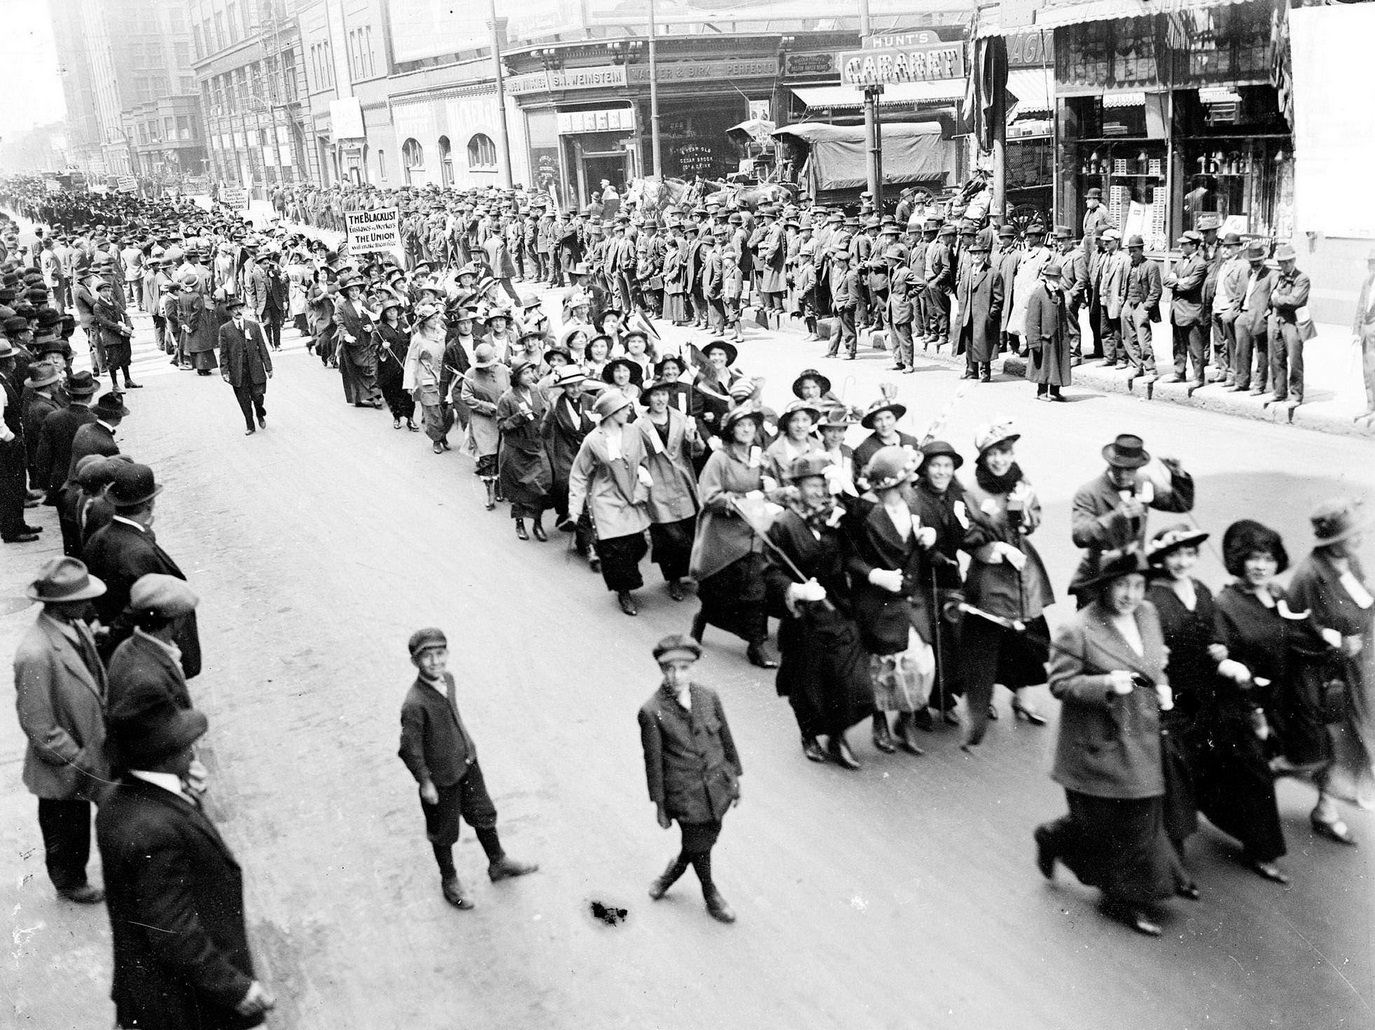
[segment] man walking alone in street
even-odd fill
[[[264,402],[267,380],[272,377],[272,363],[261,325],[244,320],[244,298],[240,295],[229,299],[227,305],[231,320],[220,327],[218,336],[222,378],[232,387],[245,421],[245,435],[253,435],[257,428],[266,428],[266,414]],[[257,427],[253,424],[256,412]]]

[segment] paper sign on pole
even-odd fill
[[[247,190],[241,186],[230,185],[222,188],[220,192],[220,202],[234,211],[241,211],[248,208],[248,199]]]
[[[388,251],[401,248],[399,212],[396,207],[371,210],[345,212],[347,242],[350,255],[355,255]]]
[[[137,192],[137,181],[135,177],[131,175],[120,175],[117,180],[117,187],[119,192],[126,193],[133,193]]]

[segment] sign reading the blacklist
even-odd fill
[[[371,210],[345,212],[347,238],[349,253],[354,255],[387,251],[401,247],[399,212],[396,207]]]
[[[119,192],[126,193],[133,193],[137,192],[138,187],[136,178],[132,175],[120,175],[117,180],[117,187]]]
[[[963,44],[958,42],[845,52],[839,55],[842,82],[852,85],[888,84],[956,79],[965,77]]]

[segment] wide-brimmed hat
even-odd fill
[[[1010,421],[992,423],[979,427],[974,436],[974,444],[977,452],[980,456],[993,447],[1003,443],[1013,443],[1020,439],[1020,433],[1014,428],[1014,424]]]
[[[655,645],[652,652],[656,662],[662,664],[669,661],[680,660],[690,660],[695,661],[701,658],[702,649],[699,643],[692,637],[684,634],[674,634],[663,638]]]
[[[809,415],[813,426],[820,421],[822,414],[820,406],[813,401],[796,399],[786,406],[778,419],[780,429],[784,428],[797,413],[805,413]]]
[[[1147,575],[1150,571],[1150,566],[1145,556],[1137,546],[1131,546],[1126,548],[1104,552],[1099,557],[1095,567],[1076,580],[1070,587],[1070,594],[1077,594],[1105,586],[1115,580],[1127,575],[1136,574]]]
[[[664,367],[665,363],[671,361],[675,363],[679,369],[679,374],[686,370],[688,364],[681,354],[674,352],[669,352],[662,355],[654,365],[654,372],[657,379],[662,380],[665,378]]]
[[[86,565],[78,559],[69,557],[56,557],[48,560],[40,569],[38,576],[26,589],[26,596],[32,600],[45,603],[72,602],[87,600],[103,595],[107,590],[103,581],[89,573]]]
[[[863,477],[871,490],[880,490],[891,488],[909,480],[923,461],[922,453],[909,447],[897,445],[880,447],[870,459],[863,471]]]
[[[1323,546],[1339,542],[1363,530],[1365,525],[1358,519],[1360,501],[1352,498],[1335,498],[1319,504],[1310,515],[1316,546]]]
[[[873,429],[873,421],[876,415],[885,411],[891,411],[896,418],[902,418],[907,412],[907,408],[897,401],[880,398],[869,405],[860,420],[861,425],[868,429]]]
[[[1231,524],[1224,533],[1222,544],[1224,565],[1228,573],[1240,579],[1245,573],[1245,563],[1248,557],[1255,553],[1268,553],[1275,559],[1278,573],[1285,571],[1289,564],[1289,558],[1281,537],[1276,531],[1254,520],[1244,519]]]
[[[821,388],[823,394],[829,393],[832,387],[831,380],[817,369],[805,369],[793,380],[792,391],[795,397],[802,398],[801,387],[803,382],[809,379],[816,381]]]
[[[1209,538],[1209,533],[1194,528],[1184,523],[1180,523],[1163,529],[1154,535],[1147,547],[1146,556],[1149,563],[1154,566],[1161,564],[1167,555],[1184,547],[1196,547]]]
[[[754,419],[761,429],[763,424],[763,413],[757,403],[751,400],[732,407],[721,418],[721,435],[728,439],[729,432],[736,423],[747,418]]]
[[[62,375],[54,364],[50,362],[38,362],[30,366],[30,373],[23,383],[25,388],[38,389],[61,381]]]
[[[619,357],[606,362],[601,371],[601,379],[608,384],[614,382],[613,374],[616,367],[624,367],[629,370],[630,382],[638,387],[643,381],[643,367],[637,362],[627,357]]]
[[[619,390],[614,388],[605,390],[599,395],[594,403],[594,412],[603,420],[632,404],[632,400]]]
[[[736,347],[727,341],[720,339],[712,339],[702,347],[702,352],[704,356],[708,356],[711,350],[720,348],[727,354],[727,366],[733,365],[738,355],[738,351]]]
[[[189,747],[208,730],[208,721],[204,713],[192,708],[180,708],[168,695],[144,690],[133,690],[124,695],[108,713],[108,737],[118,764],[128,769],[147,769],[157,766]]]
[[[118,508],[140,505],[150,500],[162,491],[162,487],[156,483],[152,468],[146,465],[130,461],[115,470],[106,496]]]
[[[91,409],[98,417],[114,417],[121,418],[129,414],[129,410],[123,405],[121,395],[113,392],[107,392],[98,399]]]
[[[482,321],[490,326],[493,319],[500,318],[507,320],[508,322],[512,320],[512,314],[511,310],[503,307],[491,308],[483,317]]]
[[[495,349],[491,344],[484,343],[479,345],[474,349],[473,368],[488,368],[497,364],[497,359]]]
[[[1104,446],[1102,450],[1102,456],[1109,465],[1117,468],[1132,469],[1143,467],[1150,462],[1151,456],[1145,449],[1141,438],[1133,434],[1119,434],[1114,441]]]
[[[827,468],[833,464],[831,456],[823,451],[810,451],[793,459],[783,473],[784,479],[791,482],[810,477],[824,476]]]
[[[825,411],[815,427],[819,429],[833,428],[848,429],[857,424],[845,407],[837,406]]]
[[[951,459],[956,470],[963,465],[964,459],[954,447],[949,442],[942,440],[932,440],[925,444],[921,448],[925,463],[929,464],[931,459],[940,456],[945,456]]]
[[[559,368],[555,373],[555,377],[552,384],[555,388],[584,383],[588,379],[584,370],[578,365],[570,363]]]

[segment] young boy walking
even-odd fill
[[[735,922],[735,914],[715,886],[712,878],[711,851],[718,838],[726,809],[739,804],[741,766],[719,697],[714,691],[691,681],[691,669],[701,654],[701,646],[692,638],[682,634],[665,637],[652,651],[663,675],[661,686],[641,708],[638,715],[650,798],[656,806],[658,824],[668,830],[676,819],[683,837],[680,853],[648,890],[652,899],[660,900],[691,864],[699,878],[707,910],[712,917],[723,923]]]
[[[496,830],[497,812],[485,786],[474,744],[456,707],[454,678],[447,670],[447,638],[438,628],[423,628],[411,634],[408,651],[420,674],[411,686],[402,707],[399,755],[418,783],[427,832],[441,875],[442,892],[446,901],[460,909],[471,909],[474,903],[464,893],[454,865],[452,849],[459,836],[460,816],[472,826],[489,860],[488,874],[492,882],[536,872],[538,865],[518,862],[505,855]]]

